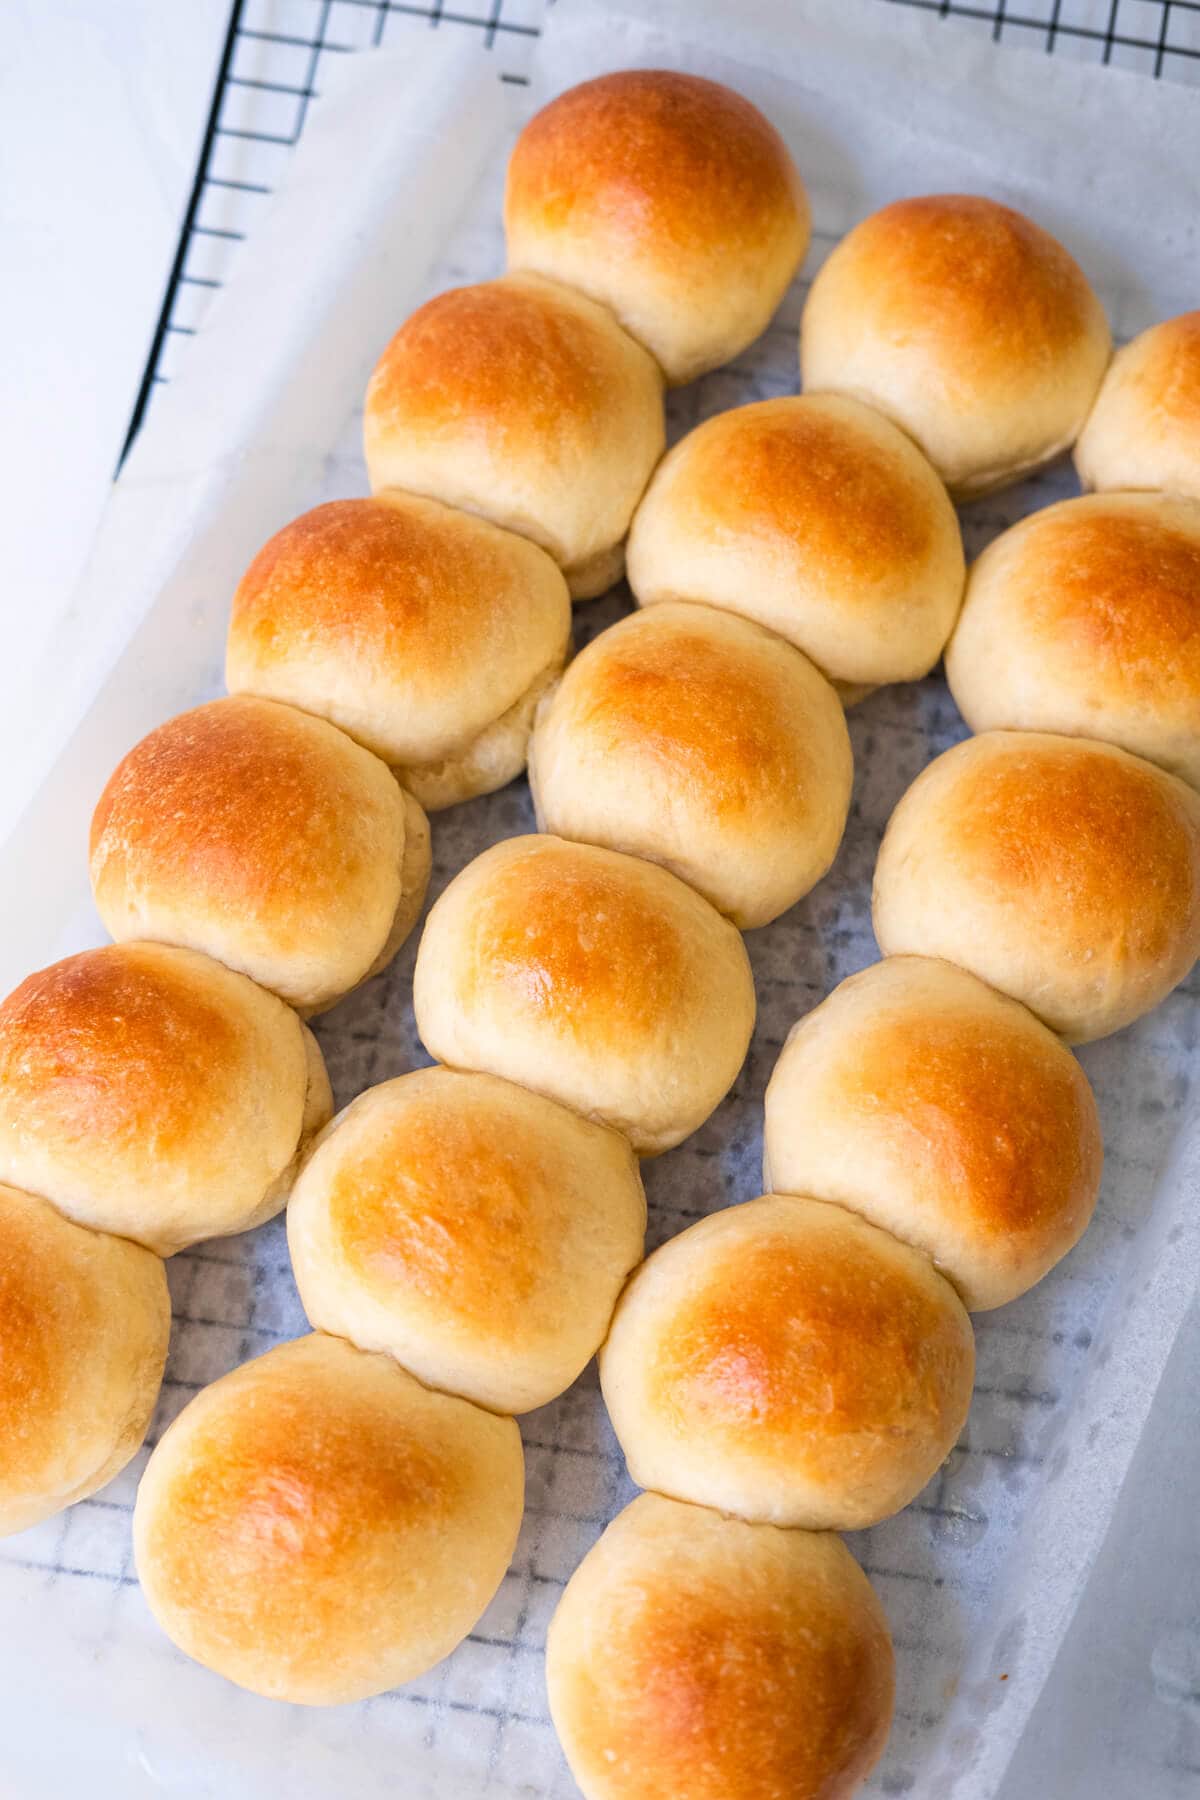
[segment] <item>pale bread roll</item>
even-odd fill
[[[0,1536],[20,1531],[99,1490],[125,1466],[143,1441],[160,1390],[170,1327],[170,1303],[163,1263],[147,1250],[117,1237],[87,1230],[64,1218],[46,1202],[9,1186],[0,1186]]]
[[[550,1402],[575,1380],[606,1334],[622,1283],[642,1256],[646,1207],[635,1157],[624,1139],[546,1099],[488,1075],[459,1073],[438,1067],[410,1073],[360,1094],[323,1136],[301,1174],[288,1213],[288,1238],[297,1287],[311,1323],[369,1350],[386,1351],[426,1383],[504,1413],[521,1413]]]
[[[1111,335],[1103,309],[1081,268],[1058,241],[1022,214],[980,195],[931,195],[897,201],[863,220],[836,247],[814,280],[801,322],[801,374],[805,391],[842,391],[875,406],[914,439],[957,498],[969,498],[1003,487],[1071,448],[1093,404],[1111,354]]]
[[[939,757],[917,778],[892,814],[877,860],[873,905],[875,934],[885,955],[908,953],[953,961],[1022,1003],[1069,1042],[1085,1042],[1114,1032],[1154,1008],[1186,976],[1200,952],[1200,796],[1176,778],[1114,747],[1048,734],[992,732],[959,744]]]
[[[147,735],[118,765],[99,800],[92,822],[90,864],[93,892],[103,922],[116,941],[143,937],[201,951],[254,979],[306,1013],[323,1010],[391,960],[419,915],[430,871],[429,827],[424,813],[381,761],[328,723],[274,702],[245,696],[218,700],[178,716]]]
[[[543,547],[563,570],[574,598],[588,599],[610,588],[623,573],[623,544],[632,514],[665,443],[661,376],[651,357],[618,326],[610,313],[578,293],[533,275],[519,274],[443,293],[423,306],[398,331],[377,363],[365,396],[364,451],[373,492],[400,487],[479,514]]]
[[[1057,1037],[1032,1014],[952,963],[894,955],[846,980],[793,1028],[768,1084],[765,1103],[764,1180],[775,1191],[819,1196],[845,1207],[930,1256],[972,1311],[1000,1306],[1034,1286],[1079,1240],[1094,1212],[1104,1152],[1096,1103],[1082,1068]]]
[[[840,395],[805,396],[760,401],[709,418],[674,447],[660,466],[636,515],[628,546],[629,580],[640,606],[674,600],[698,601],[757,620],[805,653],[840,689],[848,705],[881,683],[916,679],[931,670],[941,653],[961,602],[966,567],[958,521],[941,480],[908,438],[877,411]]]
[[[704,900],[667,871],[639,859],[543,835],[510,839],[481,854],[454,879],[431,910],[419,948],[413,982],[417,1029],[430,1054],[448,1066],[490,1072],[559,1101],[573,1110],[622,1131],[641,1155],[655,1154],[676,1144],[702,1124],[733,1084],[747,1051],[755,1015],[754,986],[741,934]]]
[[[599,636],[577,657],[541,711],[530,750],[530,781],[540,827],[560,836],[606,846],[660,863],[692,886],[742,929],[765,925],[810,891],[830,867],[841,840],[850,802],[854,761],[841,705],[832,687],[805,657],[774,635],[745,620],[707,607],[676,604],[629,616]]]
[[[523,128],[510,159],[504,205],[509,268],[538,271],[609,306],[628,332],[651,352],[672,384],[685,382],[732,359],[764,331],[804,256],[810,237],[810,211],[803,184],[782,139],[761,112],[742,96],[711,80],[668,70],[626,70],[582,83],[554,99]]]
[[[127,943],[80,953],[27,978],[0,1006],[0,1178],[43,1196],[80,1224],[128,1237],[165,1257],[197,1241],[244,1231],[277,1214],[286,1202],[299,1156],[333,1111],[329,1083],[317,1041],[289,1007],[245,977],[191,951],[147,943]]]
[[[1200,309],[1154,325],[1116,353],[1076,446],[1075,464],[1084,489],[1159,490],[1200,499]]]
[[[308,1705],[340,1705],[386,1691],[432,1668],[470,1632],[500,1584],[516,1542],[523,1505],[523,1459],[517,1426],[460,1399],[429,1391],[388,1357],[365,1354],[340,1339],[317,1334],[284,1344],[233,1371],[197,1394],[163,1435],[139,1484],[133,1531],[137,1569],[147,1603],[168,1637],[195,1660],[258,1695]]]
[[[277,532],[250,565],[235,595],[227,643],[226,678],[230,693],[256,693],[328,719],[393,767],[401,782],[427,810],[436,810],[496,789],[521,773],[537,701],[563,666],[570,640],[571,602],[560,570],[539,547],[469,514],[393,490],[375,499],[350,499],[319,506]]]
[[[1106,494],[1070,500],[1034,513],[993,541],[971,569],[964,608],[946,655],[947,682],[963,716],[975,732],[998,728],[1055,732],[1114,743],[1198,785],[1200,781],[1200,502],[1151,494]]]
[[[646,1493],[620,1513],[569,1580],[548,1631],[546,1673],[551,1715],[573,1774],[586,1800],[848,1800],[876,1764],[889,1734],[894,1698],[894,1660],[886,1618],[872,1587],[838,1537],[750,1524]]]
[[[899,1511],[926,1486],[954,1446],[968,1414],[974,1371],[974,1338],[962,1301],[923,1255],[838,1206],[803,1197],[771,1194],[703,1218],[658,1249],[634,1276],[623,1295],[601,1358],[602,1388],[614,1429],[637,1485],[758,1523],[818,1530],[867,1528]]]

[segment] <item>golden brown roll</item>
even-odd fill
[[[769,631],[709,607],[674,603],[626,618],[593,640],[573,663],[541,711],[530,750],[530,779],[540,827],[553,833],[637,855],[665,865],[744,929],[768,923],[806,894],[827,871],[841,841],[850,801],[853,763],[842,707],[832,687],[804,656]]]
[[[1181,781],[1119,749],[1086,740],[1031,733],[991,732],[959,744],[939,757],[913,783],[892,815],[877,860],[873,898],[875,934],[885,955],[908,953],[953,961],[1024,1004],[1069,1042],[1085,1042],[1118,1030],[1157,1005],[1185,977],[1200,952],[1200,797]]]
[[[946,655],[946,676],[958,707],[974,731],[1001,728],[1055,732],[1113,743],[1200,784],[1200,502],[1152,494],[1111,494],[1073,499],[1032,514],[991,543],[971,570],[964,609]]]
[[[537,700],[562,668],[570,640],[571,603],[562,574],[539,547],[486,521],[417,496],[390,491],[375,499],[352,499],[321,505],[278,532],[252,562],[235,595],[227,647],[226,680],[231,693],[256,693],[328,719],[395,768],[398,778],[428,811],[496,790],[521,772]]]
[[[194,952],[148,943],[128,943],[80,953],[29,977],[0,1006],[0,1177],[44,1197],[80,1224],[128,1237],[165,1257],[198,1240],[241,1232],[276,1214],[286,1202],[300,1153],[333,1111],[329,1083],[317,1041],[289,1007],[251,981]]]
[[[504,207],[509,267],[549,276],[609,306],[628,332],[653,354],[671,383],[683,383],[731,359],[763,332],[804,256],[811,232],[808,199],[785,143],[753,104],[719,83],[669,70],[628,70],[582,83],[553,100],[524,127],[510,159]]]
[[[709,419],[675,446],[659,468],[635,518],[628,550],[630,583],[641,606],[672,600],[698,601],[752,618],[798,647],[853,700],[880,683],[915,679],[930,671],[940,655],[961,601],[965,572],[961,534],[950,499],[935,472],[904,434],[870,408],[840,395],[784,397],[737,408]]]
[[[924,1255],[839,1206],[794,1195],[771,1195],[706,1216],[658,1249],[635,1274],[621,1299],[600,1362],[604,1399],[632,1476],[639,1486],[755,1522],[816,1530],[866,1528],[902,1509],[923,1489],[949,1454],[967,1417],[974,1372],[974,1338],[962,1302]]]
[[[1056,1036],[1024,1008],[948,962],[897,955],[846,980],[793,1028],[768,1085],[765,1104],[764,1179],[776,1191],[817,1195],[849,1209],[930,1256],[972,1311],[1000,1306],[1033,1286],[1078,1240],[1093,1215],[1104,1151],[1095,1099],[1080,1065]]]
[[[391,960],[418,917],[430,873],[430,840],[426,815],[381,761],[326,722],[277,703],[245,696],[218,700],[178,716],[150,733],[121,761],[101,796],[92,821],[90,866],[93,891],[102,920],[116,941],[145,938],[199,950],[244,973],[305,1012],[321,1011]]]
[[[933,195],[897,201],[865,219],[839,243],[815,279],[801,321],[801,373],[805,391],[831,390],[855,395],[889,417],[916,441],[957,498],[967,498],[1005,486],[1071,448],[1097,395],[1112,348],[1107,318],[1083,271],[1060,243],[1025,216],[982,196]]]
[[[367,389],[364,424],[366,460],[373,492],[399,487],[481,515],[539,544],[562,568],[573,596],[582,600],[602,593],[621,577],[624,542],[634,508],[664,447],[662,379],[651,357],[624,332],[606,310],[581,295],[533,275],[519,274],[441,294],[421,308],[400,328],[378,362]]]
[[[639,1154],[653,1154],[677,1144],[708,1117],[737,1077],[753,1030],[756,997],[741,935],[704,900],[667,871],[639,859],[543,835],[510,839],[484,852],[454,879],[431,910],[419,949],[414,978],[414,1007],[419,1033],[430,1054],[448,1066],[490,1072],[546,1095],[625,1134]]]
[[[1200,499],[1200,313],[1198,309],[1149,328],[1116,353],[1076,446],[1075,466],[1084,489],[1160,490]]]
[[[280,1346],[216,1381],[191,1401],[163,1436],[141,1479],[133,1526],[137,1570],[149,1607],[167,1635],[192,1658],[254,1693],[306,1705],[340,1704],[383,1692],[429,1669],[466,1637],[499,1586],[516,1541],[523,1504],[523,1461],[518,1426],[459,1399],[431,1392],[387,1357],[363,1353],[341,1339],[316,1334]]]
[[[488,1075],[458,1073],[440,1067],[413,1072],[360,1094],[324,1135],[300,1177],[288,1214],[288,1236],[296,1282],[310,1322],[369,1350],[386,1351],[423,1381],[503,1413],[520,1413],[549,1402],[576,1378],[605,1336],[623,1281],[642,1256],[646,1208],[636,1161],[626,1140],[546,1099]]]
[[[8,1186],[0,1186],[0,1536],[20,1531],[99,1490],[123,1468],[141,1444],[155,1406],[163,1374],[170,1324],[170,1305],[163,1263],[148,1251],[120,1238],[87,1230],[66,1219],[46,1202]]]
[[[551,1715],[573,1774],[586,1800],[849,1800],[877,1762],[889,1734],[894,1696],[894,1660],[886,1618],[870,1584],[837,1536],[752,1525],[647,1493],[618,1515],[569,1581],[548,1632],[546,1670]]]

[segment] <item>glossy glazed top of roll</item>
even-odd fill
[[[1077,445],[1074,459],[1083,487],[1098,490],[1161,490],[1200,500],[1200,313],[1199,309],[1153,326],[1117,352]]]
[[[1084,1042],[1117,1030],[1156,1006],[1186,975],[1200,953],[1200,796],[1176,778],[1116,748],[1085,740],[1035,733],[990,732],[959,744],[936,759],[911,786],[891,816],[876,866],[873,909],[876,936],[885,955],[909,953],[953,961],[1024,1004],[1069,1041]]]
[[[626,1287],[601,1356],[601,1380],[613,1427],[637,1485],[763,1525],[805,1526],[806,1530],[861,1530],[907,1507],[951,1453],[972,1399],[975,1341],[960,1299],[924,1256],[840,1207],[791,1195],[770,1194],[700,1220],[656,1250]]]
[[[130,943],[79,953],[27,978],[0,1006],[0,1176],[42,1195],[83,1224],[128,1237],[166,1256],[194,1241],[246,1230],[283,1208],[297,1152],[332,1112],[328,1079],[317,1043],[292,1010],[254,983],[202,955],[161,945]]]
[[[550,558],[535,545],[476,517],[413,495],[390,491],[377,498],[326,503],[292,522],[266,544],[248,568],[233,601],[225,671],[230,691],[284,701],[333,722],[393,766],[418,796],[426,768],[479,753],[479,739],[527,700],[530,706],[564,661],[570,636],[570,600],[562,575]]]
[[[836,247],[814,281],[801,323],[801,368],[804,389],[846,392],[877,407],[913,438],[958,498],[999,488],[1071,447],[1085,422],[1109,360],[1112,337],[1102,308],[1083,271],[1062,245],[1032,220],[982,195],[932,195],[896,201],[862,221]]]
[[[894,1686],[893,1652],[883,1609],[864,1575],[837,1536],[749,1524],[647,1493],[618,1515],[569,1581],[548,1632],[546,1669],[551,1715],[584,1800],[804,1800],[850,1800],[882,1753],[891,1722]]]
[[[741,935],[713,907],[667,871],[636,858],[547,836],[509,838],[480,855],[452,881],[429,914],[413,978],[417,1027],[429,1053],[451,1067],[487,1071],[539,1092],[622,1132],[642,1155],[667,1149],[701,1125],[732,1085],[746,1053],[755,1015],[753,980]]]
[[[765,1102],[764,1179],[778,1191],[818,1195],[850,1209],[930,1256],[972,1310],[1000,1306],[1033,1286],[1080,1239],[1095,1207],[1104,1157],[1095,1098],[1077,1061],[1053,1033],[1024,1008],[951,963],[912,956],[891,956],[845,981],[793,1028],[768,1085]]]
[[[297,1284],[310,1321],[365,1348],[386,1351],[426,1383],[502,1412],[522,1412],[550,1401],[574,1380],[603,1340],[623,1281],[642,1255],[646,1205],[635,1159],[625,1139],[540,1096],[493,1077],[435,1068],[420,1070],[370,1089],[345,1109],[308,1161],[288,1209],[288,1237]]]
[[[661,377],[651,357],[620,328],[607,310],[567,288],[533,275],[517,274],[447,292],[424,304],[397,332],[378,362],[367,389],[364,423],[366,459],[373,492],[398,487],[475,512],[541,545],[563,569],[573,594],[580,599],[603,591],[621,574],[620,550],[633,510],[665,445]]]
[[[467,1636],[501,1581],[516,1540],[523,1504],[523,1461],[517,1425],[458,1399],[430,1392],[388,1357],[364,1354],[340,1339],[318,1334],[281,1345],[201,1390],[164,1434],[141,1479],[134,1519],[134,1548],[143,1594],[160,1625],[186,1654],[256,1694],[306,1705],[338,1705],[384,1691],[430,1668]]]
[[[973,1332],[958,1296],[924,1256],[838,1206],[795,1196],[770,1195],[703,1218],[656,1251],[628,1283],[601,1356],[603,1394],[632,1476],[640,1486],[756,1522],[813,1529],[862,1529],[878,1523],[913,1500],[947,1457],[967,1417],[974,1371]]]
[[[684,382],[732,358],[763,331],[806,252],[810,227],[808,200],[785,144],[768,120],[744,97],[713,81],[669,70],[631,70],[599,77],[562,93],[523,128],[509,164],[505,208],[509,266],[553,277],[610,306],[625,328],[650,351],[673,383]]]
[[[850,799],[852,756],[841,704],[831,686],[801,653],[751,622],[703,606],[663,605],[624,619],[594,639],[572,664],[541,712],[531,748],[530,778],[540,825],[553,833],[650,858],[680,876],[743,929],[767,923],[807,893],[826,872],[840,844]]]
[[[642,607],[666,600],[696,600],[755,619],[800,649],[831,679],[854,688],[916,678],[928,672],[941,653],[961,601],[965,570],[960,528],[943,483],[909,439],[878,412],[842,395],[801,396],[757,402],[710,417],[672,449],[657,472],[634,521],[628,552],[630,583]]]
[[[1115,493],[1070,500],[1035,513],[993,541],[972,568],[964,608],[945,660],[952,695],[973,730],[1043,730],[1113,742],[1200,786],[1200,502],[1160,495]]]
[[[77,1226],[41,1199],[0,1184],[0,1535],[21,1531],[98,1490],[124,1467],[141,1443],[154,1411],[165,1363],[171,1316],[164,1264],[150,1252],[123,1239]]]
[[[272,701],[239,696],[206,704],[160,725],[130,751],[110,777],[92,819],[90,863],[95,904],[114,939],[150,938],[204,952],[308,1011],[328,1005],[393,954],[419,909],[429,871],[429,829],[422,813],[381,761],[328,723]]]

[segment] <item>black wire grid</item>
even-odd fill
[[[250,234],[301,135],[327,59],[370,47],[398,45],[406,33],[449,28],[469,32],[495,56],[501,78],[524,84],[547,0],[425,0],[234,0],[194,178],[169,279],[122,454],[127,453],[158,387],[169,379],[235,260],[237,245]],[[1007,43],[1200,84],[1200,0],[995,0],[993,5],[959,3],[955,0],[879,0],[932,14]]]

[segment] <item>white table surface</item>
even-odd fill
[[[7,0],[0,74],[0,241],[4,246],[0,317],[6,351],[0,371],[0,414],[4,419],[0,544],[8,587],[8,647],[0,682],[19,683],[76,583],[112,480],[173,257],[228,17],[227,0]],[[1178,1345],[1160,1401],[1169,1430],[1149,1433],[1129,1478],[1105,1552],[1004,1790],[1003,1800],[1189,1800],[1200,1791],[1200,1422],[1181,1439],[1175,1421],[1191,1414],[1200,1380],[1200,1312],[1197,1308]],[[1200,11],[1177,8],[1176,27],[1200,37]],[[1135,0],[1104,0],[1103,14],[1133,7]],[[1041,17],[1041,0],[1031,0],[1021,14]]]

